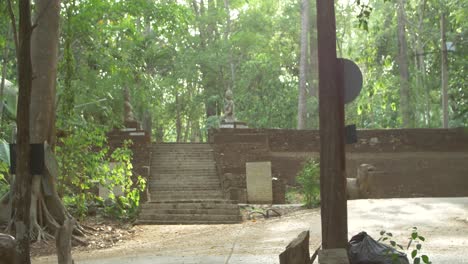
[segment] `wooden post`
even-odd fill
[[[73,264],[74,262],[72,258],[71,251],[71,244],[72,234],[74,227],[76,223],[74,219],[70,219],[66,218],[62,226],[60,226],[56,233],[56,246],[57,250],[58,264]]]
[[[281,253],[279,257],[280,261],[280,264],[310,264],[309,245],[309,231],[303,231],[292,241],[288,245],[285,250]]]
[[[318,43],[319,83],[319,104],[320,126],[320,171],[322,236],[322,249],[347,248],[347,208],[345,167],[344,104],[343,65],[337,60],[336,45],[336,34],[334,1],[328,0],[317,0],[317,21]]]

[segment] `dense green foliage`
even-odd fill
[[[320,168],[319,163],[312,159],[306,162],[306,163],[296,177],[297,181],[301,187],[300,191],[303,195],[304,203],[308,208],[311,208],[320,205]]]
[[[140,121],[151,113],[154,139],[169,141],[196,141],[206,139],[206,128],[216,126],[223,109],[223,95],[229,86],[233,89],[238,119],[249,123],[250,127],[296,128],[299,63],[300,1],[294,0],[269,1],[259,0],[200,1],[196,0],[166,1],[139,0],[135,1],[91,0],[81,1],[69,0],[62,3],[62,17],[58,77],[58,110],[59,130],[72,124],[94,123],[111,127],[122,123],[123,87],[130,88],[135,114]],[[397,128],[401,126],[399,81],[397,57],[398,53],[396,1],[369,0],[360,2],[342,0],[336,2],[338,50],[340,56],[352,59],[360,65],[365,78],[364,88],[358,99],[346,107],[347,123],[356,123],[361,128]],[[409,50],[408,58],[410,73],[410,104],[414,127],[441,127],[440,14],[444,12],[448,17],[447,39],[455,44],[455,51],[449,51],[449,110],[451,127],[468,126],[467,47],[467,3],[462,1],[407,0],[405,7],[408,25],[406,31]],[[0,4],[0,51],[6,50],[6,78],[15,83],[16,67],[5,1]],[[312,95],[308,101],[309,127],[316,127],[317,101]],[[2,138],[8,138],[8,121],[3,121]],[[312,31],[315,35],[315,18],[311,17]],[[312,15],[315,11],[315,1],[311,1]]]
[[[103,130],[96,128],[77,128],[74,133],[66,137],[60,139],[60,143],[56,148],[56,153],[59,158],[59,163],[61,170],[58,188],[59,195],[62,196],[65,203],[77,217],[84,217],[92,210],[103,207],[103,213],[107,215],[126,219],[134,217],[139,204],[140,194],[145,188],[145,181],[140,176],[135,177],[136,181],[135,184],[132,180],[131,164],[132,154],[128,147],[131,142],[127,142],[120,148],[115,149],[111,152],[106,145],[106,138]],[[109,193],[108,197],[99,197],[98,192],[99,188],[106,189]]]

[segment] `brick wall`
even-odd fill
[[[358,143],[346,146],[346,168],[348,177],[356,178],[357,170],[360,164],[367,163],[374,165],[378,170],[387,172],[389,175],[422,177],[426,176],[430,178],[439,175],[444,175],[448,178],[456,178],[468,184],[468,129],[458,129],[402,129],[380,130],[361,130],[357,133]],[[284,185],[296,185],[295,177],[302,168],[304,162],[311,158],[318,158],[320,149],[319,131],[313,130],[255,129],[210,129],[209,140],[215,151],[218,172],[222,180],[223,186],[228,197],[246,203],[245,163],[256,161],[272,161],[272,177],[277,178],[273,183],[273,197],[274,203],[284,203]],[[466,193],[453,192],[453,196],[468,195],[468,187]]]

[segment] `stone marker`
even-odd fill
[[[273,200],[272,182],[271,169],[271,162],[246,162],[246,172],[247,194],[248,203],[271,204]]]
[[[324,250],[320,250],[318,254],[319,262],[319,264],[349,264],[349,260],[348,258],[347,251],[344,249],[328,249]]]
[[[303,231],[291,242],[287,246],[285,250],[279,256],[280,264],[310,264],[309,243],[309,231]]]
[[[360,193],[356,178],[347,178],[347,196],[348,200],[360,199]]]
[[[14,254],[15,250],[15,240],[12,236],[5,234],[0,233],[0,264],[9,264],[13,263]]]

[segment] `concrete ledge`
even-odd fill
[[[329,249],[325,250],[320,250],[318,254],[318,256],[319,264],[349,264],[349,260],[348,258],[347,251],[344,249]]]

